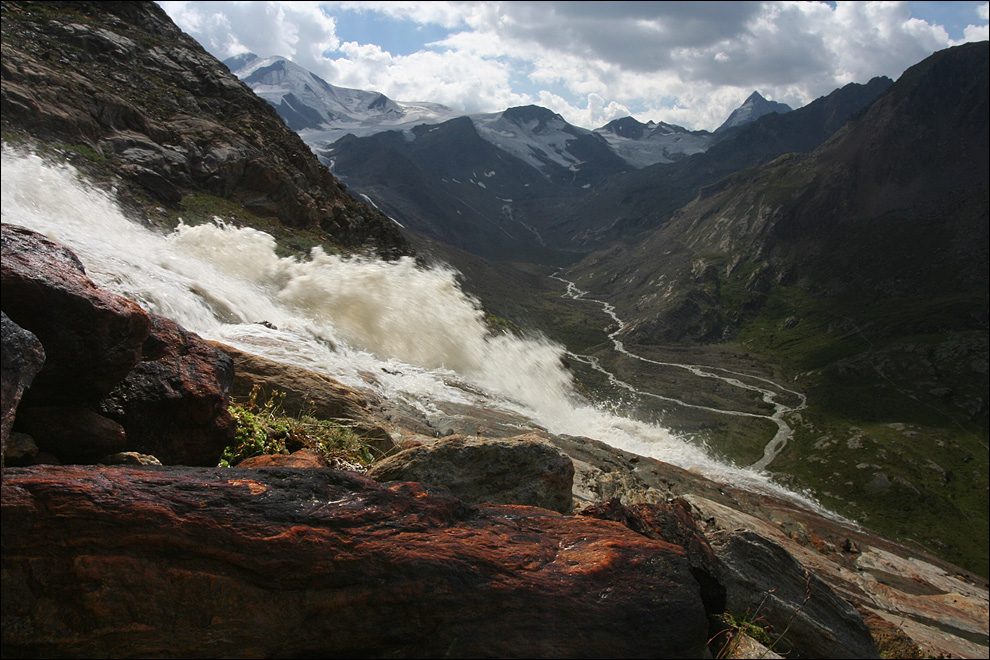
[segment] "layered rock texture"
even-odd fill
[[[404,482],[382,486],[368,479],[341,472],[281,468],[165,471],[66,467],[10,470],[3,481],[4,653],[14,655],[169,657],[233,656],[238,657],[703,657],[708,636],[706,613],[682,548],[643,537],[614,523],[565,516],[532,507],[468,506],[447,493]],[[37,557],[38,539],[53,534],[73,541]],[[29,525],[31,535],[17,533]]]

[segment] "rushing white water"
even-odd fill
[[[617,416],[584,401],[574,393],[570,374],[563,366],[564,348],[543,339],[491,335],[478,305],[459,289],[454,272],[443,268],[423,269],[407,258],[392,262],[355,258],[345,259],[314,249],[308,260],[277,257],[274,239],[259,231],[216,224],[180,227],[166,236],[127,220],[108,195],[87,184],[72,167],[48,165],[35,155],[18,154],[4,146],[2,166],[2,221],[28,227],[68,246],[79,256],[92,280],[208,338],[219,340],[267,357],[319,371],[354,387],[374,388],[381,397],[400,399],[429,415],[443,402],[467,403],[502,409],[525,416],[550,432],[593,437],[624,450],[670,462],[721,482],[795,498],[758,471],[719,463],[701,449],[661,427]],[[470,383],[472,387],[450,385],[457,381]]]

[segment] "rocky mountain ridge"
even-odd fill
[[[545,108],[516,108],[494,115],[467,117],[405,131],[380,133],[362,138],[347,137],[317,152],[344,181],[412,231],[493,260],[562,264],[596,247],[659,223],[696,195],[699,188],[739,169],[764,163],[784,153],[813,149],[883,90],[890,81],[879,78],[867,85],[850,85],[785,116],[771,113],[726,133],[711,147],[712,136],[659,126],[650,131],[610,131],[592,133],[571,127]],[[622,158],[625,153],[638,163],[646,153],[653,163],[665,152],[668,161],[638,169]]]
[[[330,143],[349,133],[359,136],[365,136],[384,130],[404,130],[421,123],[435,123],[456,117],[456,112],[439,104],[396,102],[377,92],[337,87],[283,57],[259,57],[251,52],[226,59],[223,63],[258,95],[272,105],[290,128],[300,133],[308,144],[319,146]]]
[[[457,115],[455,111],[426,104],[397,103],[377,93],[334,87],[284,58],[261,58],[249,53],[226,61],[234,73],[270,102],[341,179],[411,231],[490,259],[560,264],[573,259],[573,253],[643,228],[645,219],[625,217],[610,219],[633,204],[653,217],[667,215],[692,197],[700,187],[738,169],[764,163],[783,153],[813,149],[891,82],[880,78],[865,86],[851,85],[809,105],[780,125],[773,121],[791,110],[787,105],[768,102],[756,91],[715,132],[693,131],[665,123],[642,124],[628,116],[592,132],[572,126],[550,110],[533,106],[512,108],[500,113]],[[457,150],[476,154],[472,159],[456,158],[463,168],[453,167],[436,144],[457,144]],[[656,185],[656,173],[637,173],[637,169],[668,166],[662,175],[672,179]],[[716,153],[701,160],[700,155],[722,142]],[[414,144],[429,135],[428,144]]]
[[[760,117],[769,114],[784,114],[793,110],[786,104],[767,100],[757,92],[753,92],[740,107],[733,111],[723,124],[715,130],[716,134],[725,133],[732,129],[738,128],[754,121]]]
[[[226,59],[224,63],[234,74],[274,107],[291,127],[318,153],[347,134],[361,138],[388,131],[406,132],[422,124],[433,125],[461,117],[470,117],[484,137],[498,147],[509,145],[509,151],[526,160],[532,151],[546,151],[547,144],[534,136],[546,133],[546,121],[534,120],[533,131],[526,136],[526,128],[514,144],[506,141],[505,131],[487,131],[484,127],[504,119],[516,124],[520,114],[534,115],[535,109],[510,108],[503,112],[487,113],[464,113],[435,103],[395,101],[378,92],[337,87],[281,56],[260,57],[251,52]],[[614,120],[592,132],[604,137],[615,154],[636,168],[661,162],[668,163],[687,155],[703,152],[710,143],[766,114],[790,112],[789,105],[767,101],[756,91],[713,133],[705,130],[691,130],[664,122],[643,124],[630,117]],[[555,121],[563,132],[573,138],[588,134],[588,130],[570,125],[557,114]],[[551,151],[558,157],[577,162],[565,155],[569,149],[561,142],[560,147]],[[542,107],[542,113],[552,117],[556,114]]]

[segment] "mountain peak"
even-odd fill
[[[502,116],[507,119],[516,123],[536,121],[542,124],[555,119],[557,120],[564,121],[560,115],[544,107],[533,105],[528,105],[509,108],[502,112]]]
[[[741,106],[732,112],[728,118],[715,132],[719,133],[754,121],[764,115],[772,113],[783,114],[789,112],[793,109],[786,104],[767,100],[758,91],[754,91]]]
[[[626,116],[618,119],[612,120],[598,131],[611,133],[620,137],[632,139],[640,139],[646,130],[652,129],[655,123],[651,121],[646,125],[630,116]]]

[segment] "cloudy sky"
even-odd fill
[[[536,104],[550,108],[574,124],[593,129],[621,116],[672,123],[695,129],[714,129],[753,91],[796,108],[849,82],[863,83],[880,74],[896,79],[905,69],[939,49],[969,41],[989,39],[987,2],[452,2],[267,2],[160,1],[173,20],[219,59],[243,52],[287,57],[334,85],[382,92],[397,101],[433,101],[467,112],[493,112],[517,105]]]

